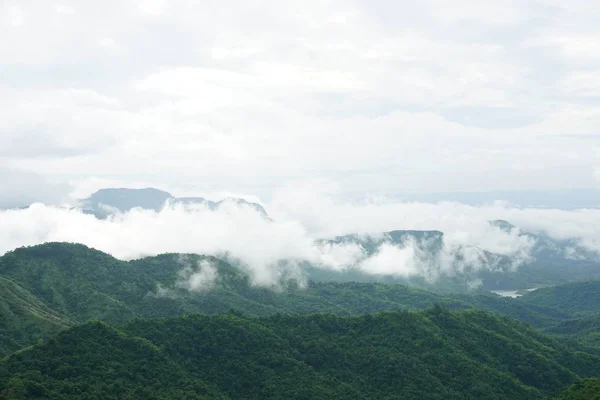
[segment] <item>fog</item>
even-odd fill
[[[342,201],[333,194],[282,189],[266,207],[272,219],[267,219],[251,207],[226,202],[215,211],[201,205],[167,205],[159,212],[140,209],[115,214],[104,221],[83,213],[79,210],[35,204],[26,209],[0,211],[0,252],[4,253],[17,247],[53,241],[78,242],[106,252],[120,259],[129,260],[168,252],[204,254],[227,258],[247,268],[256,284],[271,285],[282,277],[281,263],[285,261],[288,276],[297,263],[305,261],[322,268],[342,270],[351,266],[369,274],[393,275],[402,277],[421,276],[429,280],[458,273],[465,269],[493,269],[498,267],[484,256],[484,252],[510,257],[513,269],[532,259],[531,250],[536,241],[531,236],[523,235],[523,231],[547,235],[558,240],[572,239],[592,253],[600,252],[600,212],[596,210],[578,210],[570,211],[515,208],[501,203],[478,207],[452,203],[433,204],[390,202],[383,199],[351,203]],[[364,237],[381,238],[381,232],[404,229],[421,230],[438,230],[444,232],[443,249],[434,253],[427,250],[429,244],[409,239],[402,244],[383,243],[371,255],[358,243],[323,243],[317,239],[356,232]],[[210,267],[196,268],[182,263],[183,286],[191,290],[201,290],[215,281],[215,273]],[[488,222],[497,219],[508,220],[518,228],[504,230]]]

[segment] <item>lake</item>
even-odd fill
[[[491,290],[491,292],[501,296],[504,297],[516,298],[521,296],[526,292],[530,292],[535,290],[538,288],[531,288],[527,289],[507,290]]]

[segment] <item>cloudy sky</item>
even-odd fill
[[[181,195],[226,192],[252,194],[266,199],[281,186],[318,181],[351,196],[397,196],[404,193],[500,190],[597,188],[600,147],[600,49],[599,4],[587,0],[403,1],[396,0],[260,1],[127,0],[79,1],[0,0],[0,178],[3,183],[2,198],[5,203],[34,200],[57,202],[66,192],[82,196],[102,186],[157,186]]]

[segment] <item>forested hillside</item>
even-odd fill
[[[152,398],[229,398],[307,398],[353,399],[357,398],[504,399],[530,399],[588,393],[594,382],[578,383],[580,378],[600,376],[597,282],[591,282],[541,289],[517,299],[504,298],[482,291],[465,294],[436,293],[404,285],[369,282],[325,282],[282,280],[275,289],[253,285],[250,275],[242,268],[210,256],[167,254],[126,262],[80,244],[50,243],[11,251],[0,259],[0,356],[12,354],[0,363],[2,398]],[[196,290],[184,282],[190,277],[181,271],[200,271],[208,265],[216,272],[210,286]]]
[[[600,375],[600,357],[577,351],[514,320],[495,316],[478,311],[452,312],[439,306],[422,312],[397,311],[354,317],[343,317],[327,314],[301,316],[281,315],[258,319],[232,314],[209,316],[200,315],[156,320],[137,320],[116,329],[100,323],[88,323],[61,333],[54,339],[15,354],[0,363],[0,393],[18,398],[38,397],[61,399],[101,398],[105,399],[142,398],[152,393],[153,398],[340,399],[535,399],[557,394],[559,390],[583,377]]]
[[[91,322],[63,332],[45,343],[17,353],[0,362],[0,398],[11,399],[140,399],[144,398],[165,399],[223,399],[208,385],[197,379],[193,379],[179,366],[173,362],[151,343],[143,339],[129,336],[103,323]]]
[[[598,313],[576,319],[562,321],[546,329],[546,332],[554,335],[575,340],[587,346],[592,346],[600,348],[600,312]]]
[[[600,400],[600,379],[596,378],[594,379],[585,379],[580,381],[566,389],[562,391],[559,396],[549,400]]]
[[[5,304],[2,314],[6,339],[15,341],[13,345],[4,345],[7,352],[32,343],[64,327],[94,319],[112,323],[121,323],[135,318],[152,317],[168,317],[196,313],[215,314],[234,309],[248,316],[265,316],[281,313],[305,314],[319,312],[328,312],[340,315],[356,315],[396,309],[420,310],[438,303],[453,309],[477,308],[516,318],[538,327],[547,327],[563,320],[572,318],[571,314],[532,304],[527,304],[483,292],[466,295],[439,294],[398,284],[368,283],[308,282],[306,287],[299,287],[296,281],[282,282],[278,290],[252,285],[249,275],[243,270],[213,257],[194,255],[167,254],[128,262],[118,260],[104,253],[78,244],[49,243],[42,245],[18,249],[0,258],[0,282],[11,286],[0,299],[4,299]],[[183,268],[196,268],[203,262],[209,262],[216,272],[216,280],[210,290],[194,291],[181,285]],[[22,299],[35,303],[35,307],[45,313],[24,311],[35,309]],[[15,320],[15,310],[22,310],[19,318]],[[48,320],[44,313],[55,316]],[[10,292],[20,294],[9,297]]]
[[[0,276],[0,358],[8,354],[35,342],[39,339],[48,337],[70,326],[74,325],[74,321],[54,311],[32,294],[17,284]]]
[[[527,294],[519,299],[524,303],[533,305],[553,308],[577,316],[585,316],[600,312],[600,281],[586,281],[539,289]]]

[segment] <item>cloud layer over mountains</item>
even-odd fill
[[[109,253],[121,259],[131,259],[168,252],[205,254],[225,257],[238,262],[249,269],[256,283],[270,285],[280,278],[282,262],[289,268],[304,261],[323,268],[342,270],[351,266],[366,273],[407,277],[420,276],[433,281],[441,276],[451,276],[465,269],[497,269],[503,259],[511,261],[502,268],[516,268],[532,259],[537,238],[522,231],[547,236],[558,241],[570,240],[572,246],[563,250],[562,257],[573,257],[578,246],[589,251],[586,256],[600,252],[600,210],[577,210],[573,211],[520,209],[501,204],[477,207],[451,203],[432,204],[387,202],[383,200],[359,203],[337,201],[335,195],[287,189],[280,191],[266,207],[272,220],[245,203],[226,202],[215,209],[202,204],[168,204],[159,211],[137,208],[102,219],[71,209],[35,204],[26,209],[0,211],[0,252],[6,252],[20,246],[52,241],[79,242]],[[435,248],[437,238],[408,237],[399,244],[384,239],[383,231],[408,230],[437,230],[443,232],[442,248]],[[215,278],[210,275],[198,275],[199,271],[187,270],[189,286]],[[318,240],[356,232],[358,241],[328,241]],[[519,228],[495,225],[489,222],[498,219],[507,220]],[[376,249],[365,249],[365,241],[379,241]]]

